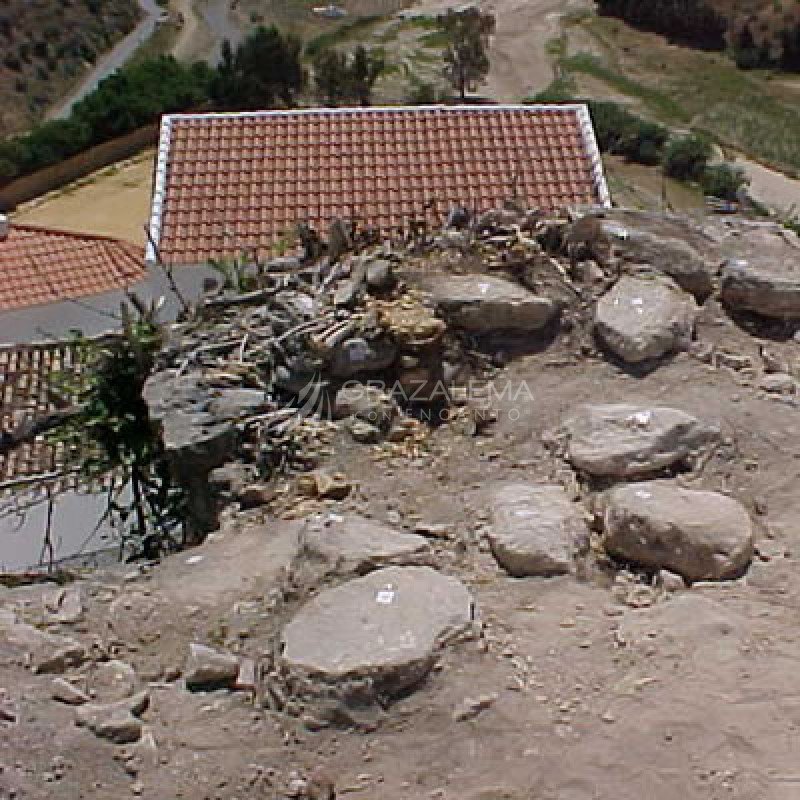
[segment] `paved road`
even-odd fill
[[[162,11],[154,0],[138,0],[145,15],[136,28],[99,59],[91,71],[83,80],[79,86],[57,105],[50,109],[46,116],[47,119],[56,119],[68,117],[73,106],[96,88],[99,83],[126,63],[138,47],[154,33],[159,15]]]

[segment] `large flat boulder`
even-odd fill
[[[654,276],[624,276],[598,301],[595,312],[595,332],[607,349],[627,363],[637,363],[651,360],[686,347],[691,339],[699,309],[694,299],[682,290],[671,280]]]
[[[424,537],[400,531],[378,522],[351,514],[345,515],[330,514],[309,520],[300,536],[300,557],[310,558],[322,562],[328,571],[339,574],[357,573],[364,574],[382,567],[408,565],[426,565],[430,563],[433,555],[430,545]]]
[[[738,501],[717,492],[686,489],[666,482],[652,481],[627,485],[611,490],[606,499],[604,515],[604,547],[611,556],[653,570],[665,569],[679,574],[688,582],[734,578],[745,570],[753,555],[753,529],[748,513]]]
[[[473,618],[473,601],[466,587],[454,578],[443,575],[428,567],[389,567],[321,592],[306,604],[286,627],[282,633],[283,663],[292,672],[325,685],[355,683],[368,684],[374,692],[389,696],[395,695],[415,685],[429,673],[441,647],[470,632]]]
[[[586,405],[564,420],[560,433],[565,437],[567,457],[574,467],[596,477],[628,478],[645,476],[680,463],[692,455],[700,452],[719,439],[720,433],[718,426],[704,422],[681,410],[665,407],[644,406],[628,404]]]
[[[476,334],[483,334],[499,331],[509,331],[526,332],[539,330],[548,324],[558,313],[558,304],[552,298],[536,295],[520,286],[502,278],[481,274],[477,275],[429,275],[422,281],[424,288],[431,292],[435,304],[444,317],[454,326]]]
[[[725,262],[721,275],[721,298],[729,308],[739,311],[754,312],[767,317],[782,319],[800,319],[800,236],[781,227],[771,225],[755,227],[736,240],[736,255]]]
[[[499,486],[490,492],[492,523],[488,539],[493,554],[498,563],[513,577],[537,576],[550,576],[569,573],[574,570],[576,556],[588,549],[589,531],[580,507],[571,501],[562,486],[516,483]]]
[[[643,211],[616,209],[602,212],[597,218],[601,229],[611,246],[615,256],[625,262],[638,265],[645,264],[671,278],[684,290],[700,298],[706,297],[713,291],[713,276],[721,260],[717,240],[695,222],[686,217]],[[580,219],[575,225],[582,224]]]

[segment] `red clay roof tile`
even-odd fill
[[[162,123],[161,159],[158,166],[151,231],[166,264],[198,264],[219,253],[231,255],[253,247],[265,251],[303,218],[322,231],[336,214],[346,214],[353,205],[364,222],[389,230],[432,203],[426,215],[435,223],[452,203],[468,203],[480,211],[501,204],[514,189],[531,205],[548,211],[580,204],[608,204],[608,195],[588,115],[584,106],[475,106],[347,109],[166,116]]]
[[[146,273],[143,250],[132,244],[107,237],[75,233],[34,226],[11,223],[8,236],[0,241],[0,312],[98,294],[128,287],[144,278]]]

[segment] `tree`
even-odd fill
[[[372,92],[376,81],[383,71],[385,64],[383,56],[375,51],[368,51],[363,45],[359,45],[354,52],[349,68],[349,75],[352,93],[355,100],[362,106],[367,106],[371,105]]]
[[[243,110],[273,107],[280,104],[286,107],[294,107],[296,95],[305,87],[306,75],[301,60],[302,43],[293,36],[283,36],[275,26],[267,28],[260,26],[233,52],[228,42],[223,43],[220,64],[211,83],[211,97],[218,108]]]
[[[735,61],[738,67],[742,69],[752,69],[767,66],[770,60],[769,55],[768,48],[759,46],[754,39],[750,26],[746,23],[734,38],[733,48]]]
[[[681,180],[701,180],[705,172],[712,153],[712,144],[706,137],[689,134],[672,140],[667,147],[664,158],[664,171],[669,176]]]
[[[334,49],[322,49],[314,56],[313,67],[314,79],[320,100],[327,105],[335,107],[340,105],[348,96],[349,73],[347,55]]]
[[[359,45],[351,55],[331,48],[321,49],[315,53],[313,63],[314,80],[320,100],[330,106],[337,106],[343,103],[356,103],[362,106],[370,105],[375,82],[383,71],[385,64],[382,56],[379,52],[367,50],[363,45]]]
[[[473,90],[488,73],[490,64],[487,52],[490,37],[495,30],[495,20],[493,15],[481,12],[478,8],[470,8],[463,11],[456,11],[449,9],[446,13],[437,17],[438,24],[447,41],[444,53],[445,68],[444,75],[458,93],[461,100],[465,101],[467,91]]]

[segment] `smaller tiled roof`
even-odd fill
[[[37,417],[55,409],[52,391],[57,373],[77,373],[80,369],[79,348],[75,342],[48,342],[19,345],[0,345],[0,432],[13,430],[20,422]],[[11,483],[26,479],[35,479],[45,475],[61,472],[65,453],[41,436],[0,457],[0,491]]]
[[[478,212],[500,206],[512,193],[546,212],[579,205],[611,205],[588,109],[577,105],[376,107],[172,115],[163,116],[153,198],[150,234],[159,251],[152,247],[148,255],[170,265],[196,264],[246,251],[265,256],[303,220],[324,232],[335,216],[355,217],[388,233],[423,215],[434,225],[453,203],[463,204]]]
[[[100,294],[129,287],[143,279],[146,273],[143,250],[135,245],[109,237],[64,231],[29,225],[17,224],[12,221],[7,237],[0,240],[0,312],[14,310]]]

